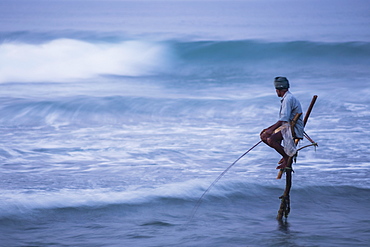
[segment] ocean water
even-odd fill
[[[0,246],[289,246],[368,246],[370,239],[370,139],[370,6],[366,0],[313,1],[303,0],[187,1],[53,0],[0,0]],[[193,218],[192,212],[202,194],[221,173],[241,155],[259,141],[259,132],[276,121],[280,104],[273,87],[274,76],[287,76],[291,83],[291,91],[300,101],[305,112],[314,94],[318,98],[305,130],[320,146],[300,150],[294,169],[290,216],[282,221],[275,220],[286,179],[276,180],[279,154],[261,143],[233,166],[204,197]],[[306,139],[299,146],[310,144]]]

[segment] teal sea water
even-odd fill
[[[127,1],[123,0],[87,1],[1,0],[0,8],[0,246],[303,246],[368,246],[370,239],[370,160],[369,156],[370,112],[370,5],[365,1],[248,0],[242,1]],[[231,168],[206,195],[191,221],[191,214],[199,198],[212,182],[243,153],[259,141],[260,130],[276,122],[280,103],[273,87],[273,77],[287,76],[291,83],[291,92],[301,101],[303,109],[307,109],[313,95],[319,96],[305,130],[319,145],[318,149],[308,148],[301,151],[294,166],[293,183],[291,194],[291,212],[287,220],[279,222],[275,220],[286,180],[276,180],[279,155],[262,143]],[[305,139],[300,146],[309,144]]]

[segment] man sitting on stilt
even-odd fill
[[[288,89],[290,88],[289,82],[286,77],[276,77],[274,83],[276,91],[278,97],[281,97],[281,105],[279,115],[279,119],[276,123],[269,127],[263,130],[260,134],[261,140],[269,146],[275,149],[282,157],[276,169],[284,169],[288,165],[289,155],[285,152],[284,148],[281,144],[283,139],[283,134],[278,128],[282,126],[286,123],[290,123],[293,119],[297,113],[302,113],[302,108],[300,103],[293,95]],[[295,123],[293,133],[294,138],[303,139],[304,127],[302,114]]]

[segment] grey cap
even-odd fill
[[[288,79],[285,77],[276,77],[274,81],[274,84],[275,88],[280,90],[281,89],[288,89],[290,87]]]

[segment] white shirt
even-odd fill
[[[297,113],[302,113],[302,108],[300,103],[293,95],[293,94],[288,91],[284,94],[284,95],[281,100],[281,105],[279,115],[279,121],[283,121],[288,122],[292,121],[294,117]],[[296,139],[297,138],[303,138],[304,127],[303,122],[303,117],[302,114],[296,123],[294,129]]]

